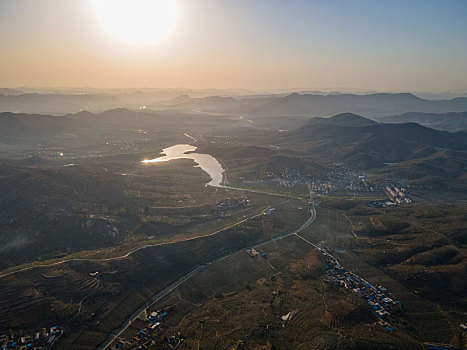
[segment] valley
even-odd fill
[[[462,132],[451,133],[411,124],[383,124],[348,112],[329,118],[311,118],[298,129],[281,131],[281,123],[261,129],[242,119],[210,115],[196,120],[177,115],[164,120],[151,113],[119,109],[95,115],[94,133],[108,135],[101,139],[85,133],[70,144],[67,130],[70,116],[50,117],[57,129],[53,144],[47,133],[11,129],[0,163],[1,204],[5,209],[1,215],[3,244],[0,248],[0,333],[14,340],[56,324],[63,331],[53,344],[56,349],[133,349],[143,345],[150,348],[268,348],[294,349],[306,344],[312,348],[360,348],[395,344],[399,348],[422,348],[428,344],[457,348],[466,342],[460,329],[465,309],[463,276],[465,272],[465,190],[460,180],[464,175],[467,140]],[[376,304],[365,289],[346,288],[347,278],[364,281],[382,296]],[[385,292],[400,303],[385,316]],[[86,126],[88,113],[73,116],[73,123]],[[222,125],[205,133],[205,122]],[[23,145],[24,136],[35,142]]]
[[[0,350],[467,350],[467,0],[423,1],[353,1],[115,0],[0,0]]]

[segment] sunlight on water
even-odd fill
[[[210,176],[211,180],[207,185],[215,187],[221,187],[222,185],[224,170],[216,158],[208,154],[194,153],[186,153],[195,151],[197,147],[187,144],[179,144],[164,149],[161,153],[163,156],[153,159],[146,159],[141,162],[144,163],[152,163],[165,162],[177,159],[191,159],[204,171]]]

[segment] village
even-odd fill
[[[332,256],[329,248],[325,245],[321,245],[316,248],[324,257],[326,261],[324,275],[324,282],[343,288],[356,294],[365,299],[370,306],[373,313],[378,320],[378,324],[382,325],[387,330],[391,332],[394,330],[389,323],[398,320],[402,312],[402,303],[389,293],[385,287],[374,285],[350,271],[346,269]],[[250,257],[267,257],[266,253],[259,249],[252,248],[247,250]]]
[[[367,185],[365,181],[365,176],[356,173],[348,168],[338,164],[334,164],[334,169],[330,171],[323,177],[316,177],[309,174],[302,174],[299,170],[286,168],[273,172],[268,172],[266,182],[274,183],[280,185],[281,187],[292,188],[300,185],[307,186],[312,193],[318,195],[325,195],[339,190],[362,191],[374,191],[375,189]]]
[[[324,281],[330,284],[342,287],[347,290],[355,293],[367,301],[378,320],[378,323],[387,330],[392,332],[394,330],[388,322],[397,321],[401,314],[402,310],[402,303],[394,298],[383,286],[378,286],[374,285],[350,271],[346,270],[330,253],[330,249],[326,246],[322,245],[317,248],[325,256],[326,262],[324,276]]]
[[[229,197],[219,201],[215,204],[218,217],[223,218],[227,216],[226,212],[231,209],[233,209],[239,207],[247,208],[252,206],[252,201],[246,196],[238,196],[240,197],[232,198]]]
[[[120,337],[115,341],[110,349],[115,350],[132,349],[136,348],[141,349],[148,349],[157,344],[156,343],[155,339],[159,330],[160,330],[164,327],[163,322],[171,308],[167,308],[167,309],[150,312],[146,310],[147,315],[143,326],[139,329],[137,333],[131,340],[123,337]],[[167,350],[172,350],[177,348],[184,339],[180,332],[179,332],[168,337],[164,337],[164,343],[162,349]]]
[[[63,333],[63,327],[56,325],[48,329],[44,327],[41,331],[37,331],[31,335],[25,335],[21,336],[13,334],[7,335],[0,335],[0,344],[2,350],[47,350],[52,348],[57,340]]]
[[[287,188],[293,188],[297,186],[306,186],[311,194],[317,196],[326,196],[339,191],[364,192],[374,192],[384,189],[386,182],[378,183],[368,183],[365,175],[357,173],[350,169],[339,164],[334,164],[334,168],[326,173],[324,176],[318,177],[302,173],[298,170],[285,168],[274,172],[268,172],[265,182],[278,185]]]

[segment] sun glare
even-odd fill
[[[118,41],[135,46],[151,46],[159,43],[168,37],[174,29],[178,17],[179,9],[179,4],[177,0],[92,0],[95,13],[105,30]]]

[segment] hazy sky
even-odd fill
[[[422,91],[467,90],[467,1],[403,0],[399,1],[367,0],[322,0],[180,0],[180,14],[169,38],[152,47],[136,47],[122,43],[104,31],[92,8],[91,0],[0,0],[0,86],[70,86],[115,87],[259,88],[263,89],[315,87],[327,88],[350,87],[361,89],[388,91]]]

